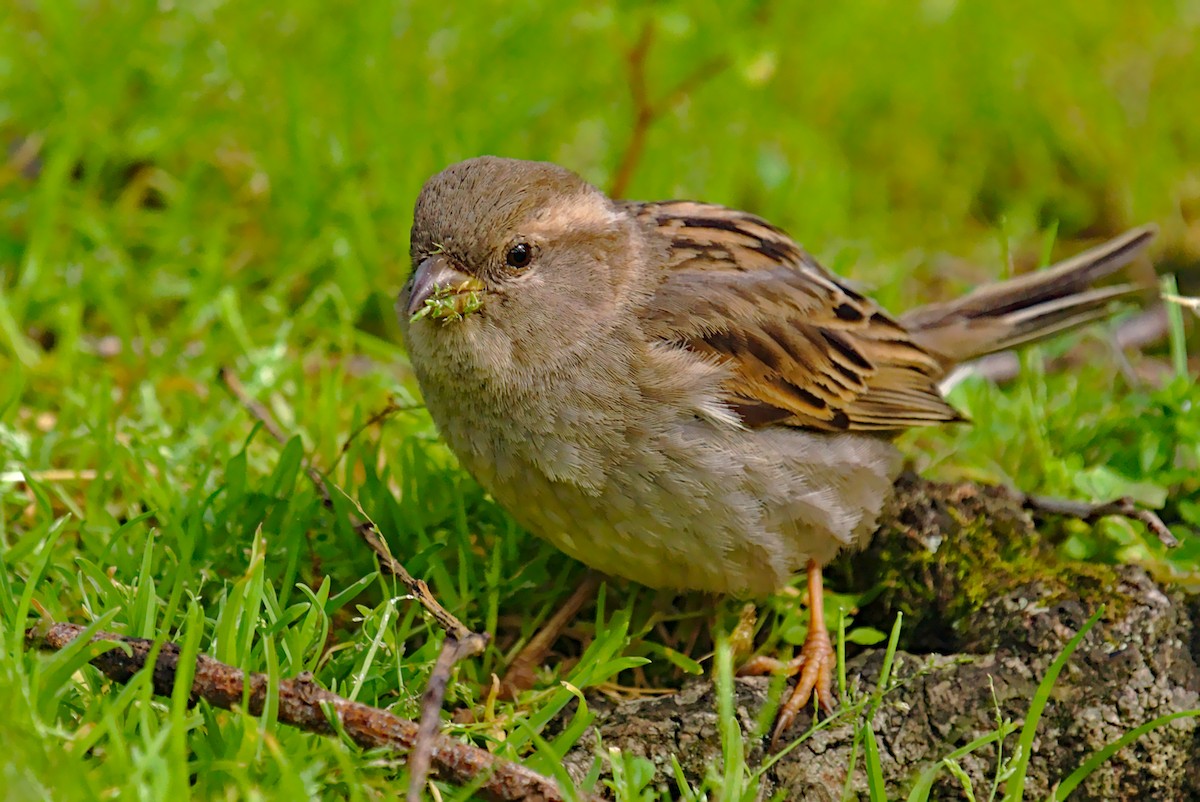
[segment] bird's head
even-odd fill
[[[415,339],[423,346],[471,347],[490,352],[521,350],[528,359],[538,352],[546,359],[579,349],[590,335],[605,328],[617,313],[636,243],[629,217],[596,188],[568,170],[552,164],[484,156],[455,164],[430,178],[417,199],[411,236],[412,274],[398,299],[398,311],[412,352]]]

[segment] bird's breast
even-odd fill
[[[652,586],[757,594],[776,589],[810,557],[826,560],[870,527],[886,494],[894,464],[891,445],[863,436],[833,436],[796,430],[749,430],[726,415],[720,399],[720,374],[710,365],[685,354],[655,351],[620,361],[591,359],[545,372],[496,372],[469,361],[441,360],[435,371],[416,357],[414,363],[432,418],[461,463],[524,527],[596,569]]]

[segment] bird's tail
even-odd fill
[[[1146,285],[1127,283],[1096,287],[1095,283],[1120,270],[1141,253],[1157,233],[1156,226],[1148,225],[1133,229],[1100,245],[1045,269],[980,288],[953,301],[923,306],[902,316],[901,321],[917,343],[943,361],[947,368],[965,361],[1038,340],[1107,316],[1112,312],[1113,302],[1146,293],[1151,288]]]

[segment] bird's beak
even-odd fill
[[[485,288],[482,281],[456,268],[445,255],[437,254],[426,258],[418,266],[414,274],[406,311],[411,320],[426,317],[445,320],[461,318],[478,309],[482,303],[481,297]]]

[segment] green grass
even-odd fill
[[[84,666],[88,652],[31,655],[21,637],[37,614],[185,644],[242,668],[284,677],[311,670],[325,687],[414,718],[441,634],[376,566],[346,520],[347,501],[328,513],[299,468],[306,454],[357,500],[388,535],[393,552],[467,625],[497,634],[487,653],[456,668],[447,707],[470,706],[476,721],[449,729],[548,772],[591,715],[582,705],[564,734],[546,742],[542,727],[583,691],[611,682],[674,684],[715,660],[685,649],[692,631],[709,632],[710,609],[619,586],[583,614],[535,693],[488,708],[481,690],[580,579],[582,568],[519,530],[457,467],[419,406],[346,439],[387,401],[418,402],[390,308],[405,275],[412,203],[424,178],[451,161],[483,153],[556,160],[605,186],[628,141],[632,112],[625,57],[648,18],[658,31],[647,63],[650,96],[661,97],[699,66],[720,58],[727,67],[662,111],[627,194],[638,198],[697,197],[753,209],[788,229],[827,264],[868,287],[895,311],[1006,273],[1005,253],[1036,259],[1052,229],[1062,250],[1146,220],[1163,226],[1162,264],[1179,273],[1181,294],[1197,294],[1200,158],[1200,11],[1193,2],[926,2],[906,13],[882,4],[661,3],[650,12],[624,2],[573,8],[541,3],[413,4],[389,2],[178,3],[43,1],[0,6],[0,142],[11,156],[0,172],[0,563],[0,785],[17,798],[95,799],[133,788],[140,797],[389,797],[406,782],[402,763],[246,715],[154,698],[145,679],[115,687]],[[1128,493],[1160,506],[1185,543],[1170,555],[1125,523],[1065,527],[1064,552],[1083,559],[1141,561],[1192,585],[1200,578],[1200,491],[1200,391],[1179,329],[1174,343],[1131,358],[1139,376],[1163,368],[1158,381],[1131,381],[1095,332],[1074,339],[1088,357],[1069,374],[1043,372],[1043,359],[1067,348],[1058,342],[1026,357],[1024,377],[1003,389],[968,381],[953,397],[977,425],[916,433],[903,440],[918,465],[937,476],[1011,481],[1028,491],[1088,498]],[[297,438],[281,449],[251,422],[215,379],[228,364]],[[756,775],[739,764],[740,736],[725,729],[726,764],[692,793],[753,795]],[[770,650],[802,640],[804,618],[782,597],[765,604],[759,644]],[[674,783],[626,757],[614,782],[622,799],[656,798]],[[883,637],[850,627],[851,641]],[[721,649],[716,678],[729,685]]]

